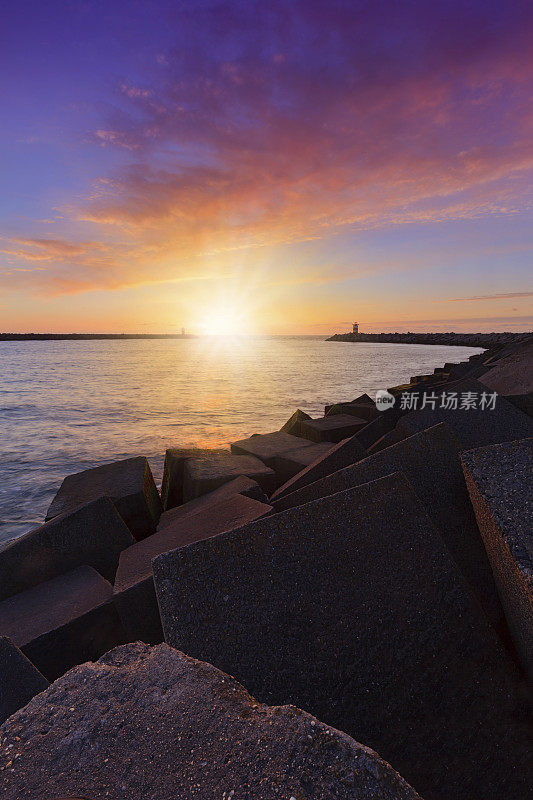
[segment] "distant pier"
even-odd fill
[[[354,333],[336,334],[328,338],[327,341],[366,343],[370,342],[381,343],[414,344],[456,346],[477,347],[486,348],[501,345],[515,343],[526,340],[533,336],[531,332],[476,333],[456,333],[452,332],[440,333]]]

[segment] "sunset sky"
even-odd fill
[[[0,181],[0,329],[4,331],[178,332],[184,325],[190,332],[331,333],[347,330],[356,319],[364,330],[532,330],[531,234],[533,6],[528,2],[478,0],[399,2],[325,0],[241,2],[137,0],[20,0],[2,3],[0,30]]]

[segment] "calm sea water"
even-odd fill
[[[228,339],[221,337],[175,340],[0,342],[0,540],[11,539],[41,522],[50,502],[64,476],[105,462],[141,454],[148,457],[157,482],[161,480],[165,448],[172,446],[218,446],[254,433],[277,430],[298,407],[314,416],[320,416],[326,403],[350,400],[365,391],[373,396],[377,389],[405,382],[411,375],[425,373],[447,361],[459,361],[480,350],[456,347],[341,343],[326,342],[322,337],[283,337]]]

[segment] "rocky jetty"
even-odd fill
[[[0,740],[0,797],[12,800],[82,797],[92,800],[174,800],[177,796],[205,800],[416,800],[528,799],[533,785],[530,682],[533,677],[533,508],[530,501],[533,453],[532,336],[510,334],[471,334],[454,343],[435,333],[427,343],[472,345],[489,348],[461,363],[448,363],[391,388],[376,402],[366,395],[326,405],[323,418],[313,419],[299,408],[278,431],[259,433],[216,450],[174,447],[167,449],[161,495],[142,455],[66,477],[50,507],[47,522],[0,549]],[[384,341],[361,334],[347,341]]]
[[[371,342],[405,344],[417,344],[474,347],[488,348],[495,347],[501,347],[505,345],[519,343],[527,340],[533,334],[508,332],[502,333],[456,333],[452,332],[442,333],[416,333],[412,332],[402,333],[396,332],[394,333],[355,333],[335,334],[327,339],[327,341],[354,342]]]

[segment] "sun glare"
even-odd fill
[[[208,310],[199,325],[199,327],[204,335],[236,336],[249,334],[251,331],[251,327],[245,314],[235,309],[227,310],[213,309],[210,313]]]

